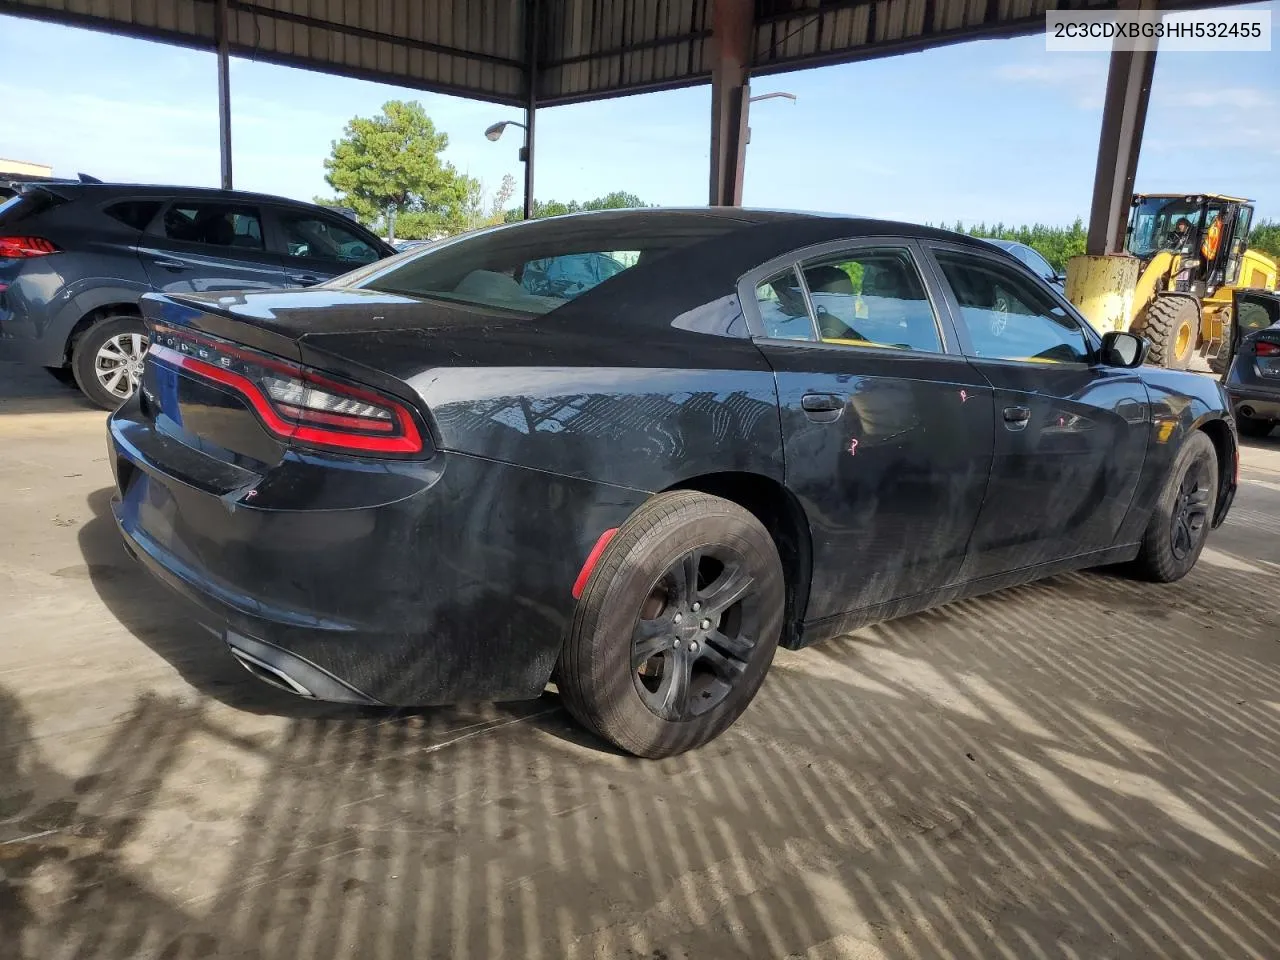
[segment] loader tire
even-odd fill
[[[1196,300],[1192,297],[1179,295],[1164,295],[1156,298],[1147,309],[1142,333],[1151,343],[1150,359],[1158,366],[1179,370],[1186,369],[1195,351],[1198,341],[1200,313]]]

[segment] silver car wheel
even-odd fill
[[[148,338],[142,333],[121,333],[106,340],[98,350],[94,362],[95,376],[106,391],[122,400],[130,397],[138,387],[142,376],[143,362],[148,345]]]

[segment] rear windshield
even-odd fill
[[[676,249],[742,228],[745,223],[720,216],[655,212],[650,214],[606,214],[556,219],[487,230],[421,250],[405,253],[374,270],[368,268],[335,281],[334,285],[492,307],[532,316],[545,314],[585,294],[626,271],[659,258]]]
[[[0,224],[10,224],[15,223],[44,209],[51,205],[58,199],[44,190],[28,188],[0,203]]]

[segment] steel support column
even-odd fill
[[[1122,252],[1145,122],[1156,57],[1154,45],[1151,50],[1139,51],[1113,50],[1110,60],[1086,247],[1089,256],[1103,256]],[[1150,2],[1143,2],[1136,9],[1152,9]]]
[[[525,221],[532,219],[534,207],[535,114],[538,72],[537,58],[539,37],[538,0],[528,0],[526,10],[527,97],[525,119],[525,143],[520,156],[525,163],[523,212]]]
[[[747,120],[754,6],[751,0],[712,0],[711,23],[712,28],[710,180],[710,204],[714,206],[740,206],[742,201],[744,160],[747,137]]]
[[[218,0],[216,8],[216,29],[218,76],[219,140],[221,163],[221,187],[227,191],[233,188],[230,100],[228,22],[228,9],[227,0]]]

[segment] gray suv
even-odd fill
[[[137,385],[147,338],[138,305],[145,292],[208,292],[309,286],[395,253],[391,247],[358,224],[328,209],[271,196],[216,190],[87,183],[42,183],[27,185],[17,195],[0,202],[0,359],[42,365],[63,381],[73,382],[95,403],[110,410],[129,397]]]

